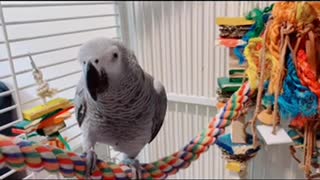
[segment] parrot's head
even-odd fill
[[[83,44],[80,48],[78,55],[78,59],[82,66],[83,76],[86,84],[85,85],[91,97],[96,101],[99,93],[106,92],[110,86],[117,83],[122,77],[126,69],[127,64],[127,51],[125,47],[119,42],[115,40],[102,37],[100,37],[91,40]]]

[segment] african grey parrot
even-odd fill
[[[122,43],[115,40],[100,37],[91,40],[83,44],[79,51],[78,58],[82,67],[82,74],[76,89],[75,100],[75,112],[78,123],[82,131],[83,139],[83,149],[87,156],[88,161],[87,164],[87,175],[89,175],[95,166],[95,160],[94,145],[98,142],[112,146],[116,150],[122,152],[124,156],[123,162],[138,168],[136,157],[145,145],[153,141],[162,126],[165,117],[167,106],[167,98],[164,86],[141,68],[133,52],[127,48]]]

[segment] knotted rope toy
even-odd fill
[[[231,121],[236,119],[242,112],[244,105],[255,92],[251,90],[248,82],[246,82],[235,92],[227,103],[213,119],[210,123],[208,128],[205,129],[180,150],[155,162],[145,164],[141,164],[142,179],[164,179],[171,175],[175,174],[181,169],[185,169],[202,154],[208,150],[210,146],[214,144],[219,136],[224,133],[225,127],[229,125]],[[3,136],[0,136],[0,168],[5,165],[16,170],[21,170],[27,167],[31,170],[37,172],[44,169],[49,172],[59,172],[65,177],[76,177],[79,179],[84,179],[86,166],[85,157],[82,157],[72,152],[68,152],[57,148],[46,145],[41,145],[26,141],[15,142],[14,139]],[[97,165],[95,170],[92,174],[90,178],[116,179],[132,179],[132,169],[125,165],[121,164],[117,164],[110,162],[104,162],[101,160],[97,160]]]
[[[320,64],[318,60],[320,56],[320,47],[318,43],[320,31],[319,12],[320,3],[298,2],[284,2],[276,4],[272,13],[273,18],[266,42],[267,48],[270,53],[277,61],[272,61],[271,80],[270,78],[268,93],[273,97],[274,111],[273,115],[277,115],[277,106],[279,105],[280,114],[282,119],[287,119],[291,122],[290,127],[299,131],[304,130],[297,137],[291,129],[289,134],[294,141],[300,143],[301,138],[304,142],[296,146],[291,146],[291,154],[301,165],[305,172],[306,178],[312,178],[320,174],[312,175],[311,167],[318,168],[320,164],[317,161],[318,151],[316,148],[316,138],[318,129],[316,128],[319,124],[319,112],[320,85],[319,76]],[[297,148],[304,150],[304,158],[302,163],[294,154]]]

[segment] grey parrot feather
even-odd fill
[[[75,98],[75,107],[77,120],[82,131],[84,149],[87,150],[92,147],[98,142],[110,145],[116,150],[125,154],[130,158],[135,158],[146,144],[152,142],[158,134],[163,124],[165,118],[167,106],[167,98],[164,86],[141,68],[133,52],[121,43],[110,39],[98,38],[85,43],[80,49],[79,54],[79,60],[83,67],[83,73],[77,87]]]
[[[153,119],[152,134],[151,138],[149,142],[150,143],[153,141],[159,132],[163,124],[165,118],[167,106],[167,99],[166,92],[163,86],[162,85],[158,87],[155,87],[160,89],[155,90],[160,92],[156,92],[155,105],[156,106],[154,118]]]
[[[75,96],[75,102],[74,100],[75,108],[75,113],[76,119],[78,123],[78,124],[80,128],[85,118],[87,108],[86,106],[84,93],[84,89],[83,82],[82,78],[81,78],[79,83],[77,84]]]

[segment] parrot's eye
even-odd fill
[[[83,61],[84,66],[86,63],[86,61]]]
[[[99,62],[98,58],[97,60],[96,58],[95,63],[98,64]]]
[[[118,58],[118,54],[117,53],[113,53],[113,57],[116,58]]]

